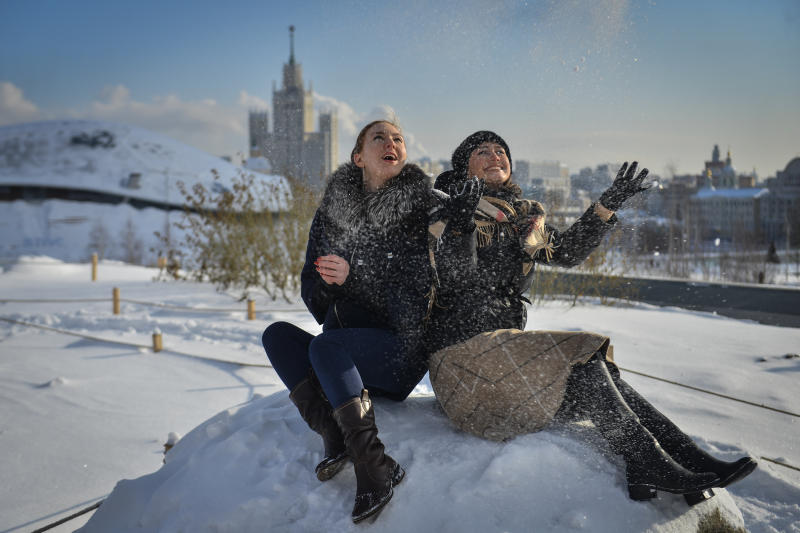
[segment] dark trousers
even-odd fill
[[[400,401],[407,397],[425,373],[403,364],[402,342],[391,330],[372,328],[353,328],[331,329],[315,336],[287,322],[275,322],[267,327],[262,336],[262,344],[273,367],[282,381],[290,391],[309,375],[309,369],[313,369],[331,405],[336,408],[352,398],[359,397],[363,388],[368,388],[372,396],[385,396]]]

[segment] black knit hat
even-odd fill
[[[454,171],[457,175],[466,176],[468,169],[470,156],[475,149],[481,144],[485,142],[491,142],[501,145],[505,151],[509,161],[509,175],[512,171],[512,164],[510,151],[508,146],[502,137],[491,131],[482,130],[474,133],[467,137],[454,151],[451,159],[451,163]]]

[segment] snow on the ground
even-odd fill
[[[313,332],[320,330],[298,301],[287,304],[256,295],[258,320],[247,321],[244,302],[200,283],[152,281],[156,270],[102,261],[97,282],[91,283],[89,265],[26,257],[0,274],[0,299],[110,299],[104,302],[0,303],[0,316],[147,346],[156,327],[163,332],[165,352],[87,340],[0,321],[0,518],[0,533],[33,530],[101,500],[114,489],[84,531],[356,531],[349,518],[356,482],[348,468],[326,484],[317,481],[312,471],[322,452],[318,437],[305,428],[273,370],[185,357],[170,350],[249,363],[266,362],[258,339],[267,322],[287,319]],[[677,495],[661,494],[657,501],[641,503],[627,499],[622,466],[588,428],[555,428],[498,445],[455,431],[437,407],[427,377],[407,402],[375,401],[378,426],[388,451],[406,467],[407,476],[373,526],[383,531],[694,531],[699,515],[719,506],[733,524],[743,520],[749,532],[800,532],[800,473],[760,459],[757,472],[690,510]],[[590,303],[572,307],[556,302],[530,308],[528,328],[593,330],[611,336],[619,366],[796,413],[800,412],[796,391],[800,359],[784,357],[800,351],[800,331],[675,309],[642,305],[607,307]],[[624,372],[622,376],[712,453],[729,460],[746,453],[800,466],[800,433],[797,418]],[[123,298],[197,308],[231,309],[216,313],[168,309],[124,302],[120,316],[111,314],[111,287],[119,287]],[[162,467],[163,447],[171,432],[183,435]],[[89,513],[51,531],[72,531],[88,522]]]

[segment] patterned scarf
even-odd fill
[[[545,222],[545,210],[539,202],[525,199],[515,199],[514,204],[497,197],[484,195],[479,203],[475,215],[477,247],[482,248],[488,246],[502,235],[514,235],[521,239],[521,246],[532,260],[522,266],[526,274],[532,266],[532,261],[540,250],[543,250],[545,260],[550,262],[554,249],[551,232],[546,229]],[[501,190],[501,194],[507,191],[517,197],[518,188],[511,183],[511,187]]]

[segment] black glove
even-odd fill
[[[611,211],[617,211],[622,207],[623,203],[636,194],[649,188],[640,186],[649,173],[648,169],[644,168],[637,176],[636,173],[638,163],[634,160],[629,169],[627,161],[621,166],[613,183],[600,197],[599,202],[607,209]]]
[[[446,213],[451,229],[464,233],[470,233],[475,229],[474,216],[474,212],[483,193],[485,182],[477,177],[474,177],[451,184],[448,190],[449,194],[449,198],[445,206]]]

